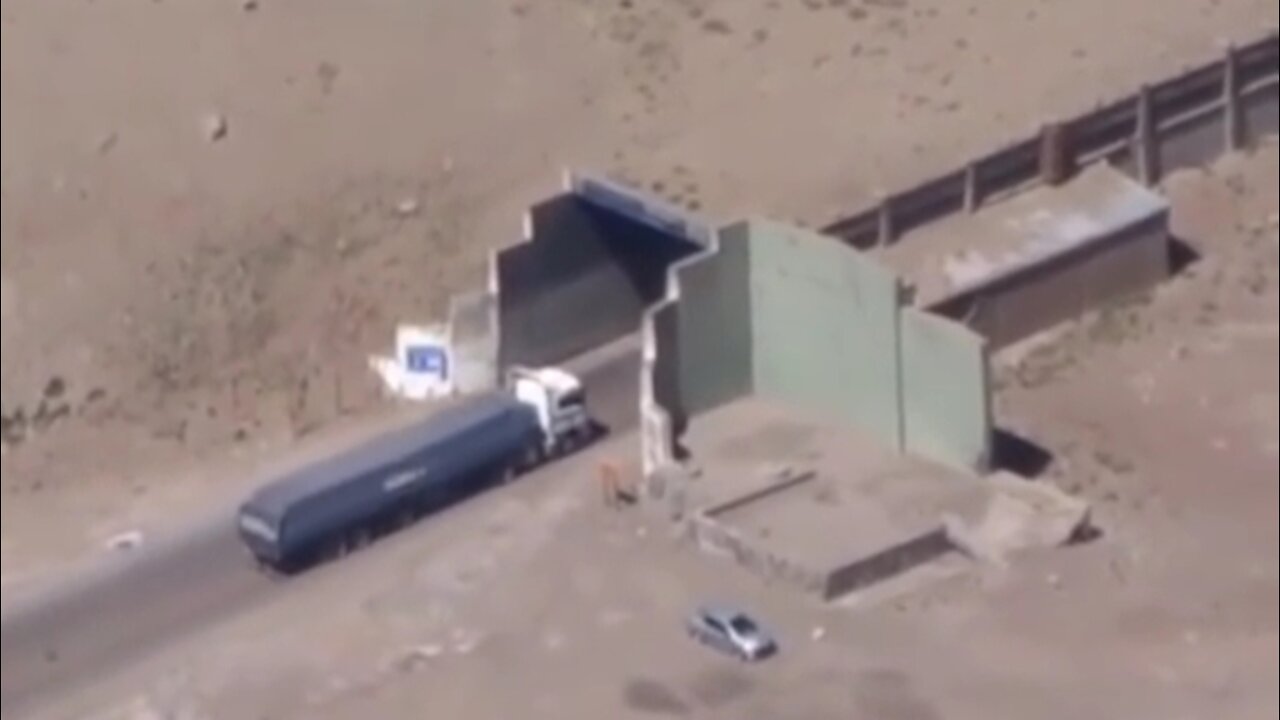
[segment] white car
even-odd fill
[[[687,621],[686,630],[689,636],[705,645],[731,656],[750,662],[762,660],[777,652],[777,644],[773,637],[745,612],[723,607],[704,606],[696,610]]]

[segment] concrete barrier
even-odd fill
[[[906,309],[901,314],[901,378],[905,450],[954,468],[984,473],[990,469],[992,446],[992,416],[988,345],[983,337],[960,324],[920,310]]]
[[[1242,99],[1242,126],[1246,142],[1251,145],[1259,142],[1267,136],[1275,137],[1280,131],[1280,86],[1273,81],[1270,85],[1259,87]]]
[[[894,273],[865,254],[844,247],[816,233],[767,221],[752,221],[744,227],[749,246],[751,349],[753,356],[753,393],[804,413],[861,428],[897,451],[903,448],[899,376],[898,314],[903,301],[899,279]]]
[[[1046,209],[1028,200],[1026,209],[1007,206],[1008,212],[989,224],[1002,227],[1027,227],[1018,217],[1061,217],[1063,221],[1050,227],[1043,238],[1026,229],[1030,250],[1001,265],[988,274],[925,304],[928,311],[964,324],[987,339],[992,352],[1104,303],[1151,288],[1167,277],[1169,269],[1168,203],[1153,193],[1145,191],[1107,168],[1098,168],[1089,176],[1078,180],[1091,184],[1059,210]]]
[[[704,239],[705,250],[669,265],[663,299],[649,308],[644,315],[640,394],[642,465],[646,477],[653,477],[680,457],[678,442],[691,416],[708,410],[751,391],[750,307],[747,246],[732,227]],[[729,250],[722,250],[721,239],[727,239]]]

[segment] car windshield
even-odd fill
[[[735,634],[742,636],[752,636],[758,634],[758,628],[750,619],[741,615],[737,615],[728,622]]]

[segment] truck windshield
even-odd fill
[[[566,393],[559,398],[559,405],[561,409],[568,409],[585,406],[585,392],[581,389],[577,389]]]

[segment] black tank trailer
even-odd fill
[[[261,488],[239,508],[237,522],[239,535],[261,567],[269,572],[292,574],[326,559],[343,556],[352,550],[442,508],[528,470],[542,460],[542,432],[534,409],[501,391],[449,407],[409,427],[378,438],[351,451],[291,473]]]

